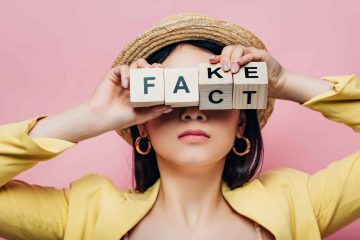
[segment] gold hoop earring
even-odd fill
[[[247,146],[245,151],[240,153],[240,152],[237,151],[234,145],[232,149],[236,155],[241,156],[247,154],[250,150],[251,144],[248,138],[241,136],[243,137],[239,138],[240,139],[243,138],[246,142]]]
[[[151,148],[151,145],[149,137],[148,139],[148,146],[146,150],[147,151],[142,151],[139,145],[140,141],[142,137],[140,135],[136,140],[135,145],[136,151],[141,154],[144,155],[148,154],[150,152]]]

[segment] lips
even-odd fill
[[[189,129],[185,131],[178,136],[178,138],[180,138],[187,135],[191,135],[202,136],[209,138],[210,138],[210,135],[206,132],[202,130],[198,129]]]

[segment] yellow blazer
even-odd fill
[[[159,191],[160,179],[144,193],[139,193],[134,190],[118,189],[108,177],[98,174],[88,174],[72,182],[68,188],[59,189],[47,186],[32,185],[20,180],[13,179],[18,174],[34,166],[39,162],[53,158],[76,143],[54,138],[31,138],[27,134],[37,121],[47,115],[40,115],[28,120],[0,126],[0,236],[12,239],[38,239],[93,240],[118,240],[141,220],[152,207]],[[312,175],[292,168],[276,168],[266,172],[257,178],[231,191],[224,181],[222,185],[222,194],[229,204],[236,212],[257,222],[273,233],[277,240],[304,239],[318,240],[334,232],[360,217],[360,151],[356,152],[330,164]],[[320,112],[328,119],[345,124],[360,133],[360,78],[354,74],[322,77],[334,85],[333,89],[318,95],[301,105]]]

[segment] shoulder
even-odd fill
[[[309,174],[305,172],[293,168],[283,167],[275,168],[267,171],[258,177],[258,181],[259,181],[262,187],[271,198],[280,206],[288,208],[289,212],[294,212],[298,209],[302,209],[302,211],[312,211],[312,208],[308,193],[308,186]]]
[[[85,197],[89,195],[93,196],[100,195],[108,195],[115,194],[119,196],[124,196],[128,192],[133,191],[129,189],[119,189],[113,182],[110,178],[101,174],[97,173],[91,173],[83,176],[75,180],[70,183],[70,193],[77,196],[81,195]]]
[[[284,167],[276,167],[278,168],[274,168],[263,173],[258,177],[263,178],[276,178],[280,179],[285,178],[306,178],[309,174],[305,172],[298,170],[294,168]]]
[[[293,168],[283,167],[279,167],[267,171],[263,173],[257,178],[266,188],[275,190],[280,189],[284,190],[284,188],[288,188],[294,190],[294,188],[301,188],[306,187],[309,175],[308,173]]]
[[[89,173],[91,174],[87,174],[71,182],[70,186],[73,188],[84,186],[88,187],[93,188],[103,187],[109,185],[113,185],[113,183],[111,179],[106,176],[103,175],[98,173]]]

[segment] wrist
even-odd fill
[[[99,126],[97,119],[86,105],[81,104],[66,111],[55,114],[42,119],[41,121],[37,122],[29,134],[29,136],[39,138],[56,138],[76,143],[103,133],[103,130]]]
[[[294,85],[292,82],[293,78],[294,80],[293,72],[285,68],[284,68],[278,80],[279,84],[281,83],[281,88],[278,88],[278,89],[275,93],[276,98],[286,100],[294,101],[294,93],[293,91]]]
[[[278,93],[277,91],[277,98],[296,102],[302,104],[317,95],[324,92],[332,89],[333,88],[331,84],[321,79],[311,77],[303,75],[287,69],[284,69],[284,72],[281,77],[281,81],[284,81],[284,85]]]
[[[83,124],[89,129],[91,129],[92,136],[93,135],[98,135],[107,132],[106,126],[105,122],[103,118],[103,114],[86,101],[77,106],[82,119]]]

